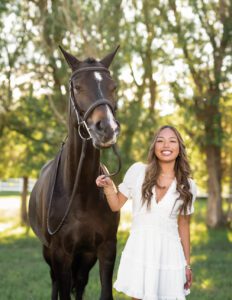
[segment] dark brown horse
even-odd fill
[[[119,132],[119,125],[115,119],[114,114],[116,103],[114,93],[116,86],[110,75],[108,68],[114,57],[118,48],[100,61],[90,58],[80,61],[60,47],[63,54],[72,70],[72,75],[70,81],[70,93],[68,127],[68,138],[55,158],[44,166],[31,194],[29,206],[29,216],[31,227],[43,244],[43,254],[46,261],[49,265],[52,282],[52,300],[71,300],[71,290],[75,291],[76,299],[82,299],[85,287],[88,281],[88,275],[98,258],[100,269],[101,293],[100,300],[112,300],[112,277],[116,253],[116,236],[119,219],[119,215],[110,210],[102,190],[96,186],[95,180],[100,173],[100,148],[109,147],[115,143]]]

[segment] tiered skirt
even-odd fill
[[[186,263],[181,242],[179,237],[177,223],[177,219],[163,218],[146,214],[135,216],[132,226],[131,232],[123,252],[122,253],[117,279],[114,284],[114,288],[119,291],[124,293],[129,296],[144,300],[185,300],[185,296],[189,294],[191,290],[185,290],[184,285],[186,281],[185,269]]]

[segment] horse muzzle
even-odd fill
[[[98,122],[89,127],[92,137],[93,141],[93,145],[97,148],[107,148],[115,144],[117,141],[118,136],[120,132],[120,127],[119,123],[115,120],[114,119],[114,123],[110,123],[106,120],[101,120],[103,121]]]

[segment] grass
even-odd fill
[[[3,202],[11,203],[15,203],[15,196],[0,196],[0,228],[5,229],[0,232],[0,300],[43,300],[50,299],[50,280],[48,268],[42,257],[40,244],[31,231],[19,226],[18,211],[18,206],[16,205],[9,210],[2,209]],[[208,229],[204,223],[204,218],[206,210],[205,201],[197,201],[196,206],[196,215],[193,217],[191,227],[192,251],[192,262],[194,273],[194,282],[187,300],[232,300],[232,295],[231,291],[232,283],[232,233],[224,228],[213,230]],[[85,300],[94,300],[99,298],[100,288],[98,264],[91,270],[89,283],[86,290],[85,296]],[[124,226],[122,226],[118,234],[118,254],[115,267],[114,278],[115,280],[120,254],[128,236],[128,230],[123,230]],[[117,300],[125,300],[130,298],[114,291],[114,298]],[[122,220],[122,225],[125,225],[130,220],[130,216],[124,213]],[[1,226],[7,224],[7,226]]]

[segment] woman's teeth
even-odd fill
[[[162,151],[160,152],[164,155],[168,155],[167,156],[172,154],[172,151],[164,150],[166,151]]]

